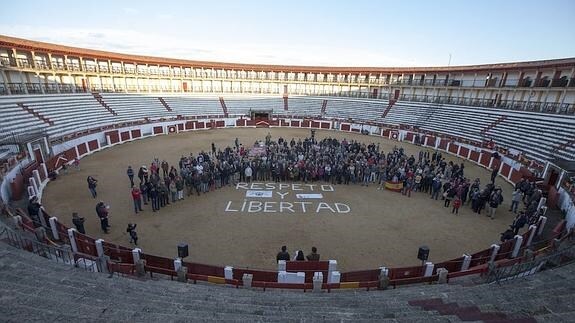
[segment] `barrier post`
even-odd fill
[[[378,283],[378,288],[384,290],[389,286],[389,269],[385,267],[380,267],[380,273],[378,278],[379,284]]]
[[[443,284],[447,283],[448,271],[446,268],[439,268],[437,271],[438,277],[439,275],[438,282],[439,284]]]
[[[434,267],[434,264],[431,262],[426,262],[424,266],[424,277],[427,277],[432,276]]]
[[[246,288],[251,289],[253,278],[253,274],[249,274],[245,273],[242,278],[243,286]]]
[[[56,240],[60,240],[59,234],[57,229],[57,225],[56,223],[58,219],[56,218],[58,217],[51,217],[49,220],[52,233],[52,235]]]
[[[537,230],[537,226],[535,225],[530,225],[529,228],[529,232],[530,232],[526,245],[529,246],[532,244],[532,241],[535,236]]]
[[[226,266],[224,269],[224,276],[226,280],[232,280],[233,278],[233,267],[231,266]]]
[[[97,239],[95,242],[96,251],[99,258],[100,257],[104,257],[105,255],[103,245],[104,240],[102,239]]]
[[[489,262],[493,262],[495,259],[499,250],[500,250],[500,246],[496,244],[492,244],[491,247],[492,250]]]
[[[463,254],[463,260],[462,265],[460,269],[460,271],[465,271],[469,269],[470,264],[472,257],[468,254]]]
[[[278,263],[278,272],[281,271],[286,271],[286,261],[284,260],[279,260]]]
[[[72,228],[71,228],[67,230],[71,248],[73,253],[78,253],[77,242],[76,244],[75,233],[76,229]]]
[[[313,292],[321,292],[323,281],[323,273],[321,272],[315,272],[313,278]]]
[[[518,255],[523,241],[523,237],[520,235],[516,235],[514,238],[515,241],[513,249],[511,256],[511,258],[516,258]]]
[[[547,221],[547,217],[543,216],[542,215],[539,219],[538,228],[537,236],[541,235],[543,232],[545,225]]]

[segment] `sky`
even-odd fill
[[[0,11],[0,34],[4,35],[73,46],[123,53],[207,61],[289,65],[390,67],[466,65],[525,61],[575,57],[575,0],[437,0],[433,1],[417,0],[371,0],[323,1],[316,0],[262,1],[251,0],[153,1],[142,0],[56,1],[27,0],[4,2]]]

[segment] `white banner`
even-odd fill
[[[265,190],[266,191],[256,190],[247,190],[246,193],[246,197],[259,198],[271,198],[273,195],[273,191]]]
[[[323,197],[323,195],[318,193],[314,194],[296,194],[297,199],[322,199]]]

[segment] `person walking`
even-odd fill
[[[98,181],[91,176],[88,176],[87,179],[88,187],[94,199],[97,197],[96,187]]]
[[[126,232],[128,232],[130,239],[129,243],[134,243],[137,247],[138,236],[136,230],[136,228],[137,224],[135,224],[129,223],[127,227]]]
[[[100,220],[101,228],[104,233],[108,234],[108,228],[110,228],[109,221],[108,216],[109,218],[109,206],[108,206],[102,201],[100,201],[96,206],[96,211],[98,216]]]
[[[452,213],[456,213],[454,214],[458,215],[458,211],[460,207],[462,202],[460,198],[457,196],[456,195],[453,201],[453,206]]]

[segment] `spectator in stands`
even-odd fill
[[[38,201],[37,197],[33,196],[35,197],[30,198],[29,203],[27,208],[29,217],[33,222],[33,223],[36,228],[41,227],[40,213],[41,211],[41,205]]]
[[[521,201],[522,197],[522,194],[519,187],[518,188],[516,184],[516,187],[513,193],[512,192],[511,206],[509,210],[510,212],[517,213],[517,209],[520,201]]]
[[[297,250],[295,255],[293,259],[293,261],[305,261],[305,259],[304,254],[302,250]]]
[[[131,183],[131,186],[129,187],[133,187],[134,186],[134,182],[133,180],[134,176],[134,172],[131,166],[128,166],[127,172],[127,176],[128,176]]]
[[[94,199],[97,197],[96,187],[98,181],[91,176],[88,176],[87,179],[88,187]]]
[[[138,236],[136,230],[136,228],[137,224],[135,224],[129,223],[127,227],[126,232],[128,232],[130,239],[129,243],[133,243],[132,242],[137,246]]]
[[[72,221],[78,232],[82,234],[86,234],[84,226],[85,219],[84,218],[79,216],[77,212],[73,212],[72,215]]]
[[[108,234],[108,228],[110,227],[108,218],[109,216],[109,206],[107,205],[102,201],[100,201],[96,206],[96,211],[98,216],[100,220],[101,228],[104,233]]]
[[[286,246],[282,246],[281,249],[281,251],[277,254],[276,259],[278,261],[282,260],[287,261],[291,260],[290,259],[290,256],[288,252],[287,253],[287,248]]]
[[[320,260],[320,256],[317,252],[317,248],[312,246],[311,253],[306,256],[306,259],[309,261],[318,261]]]

